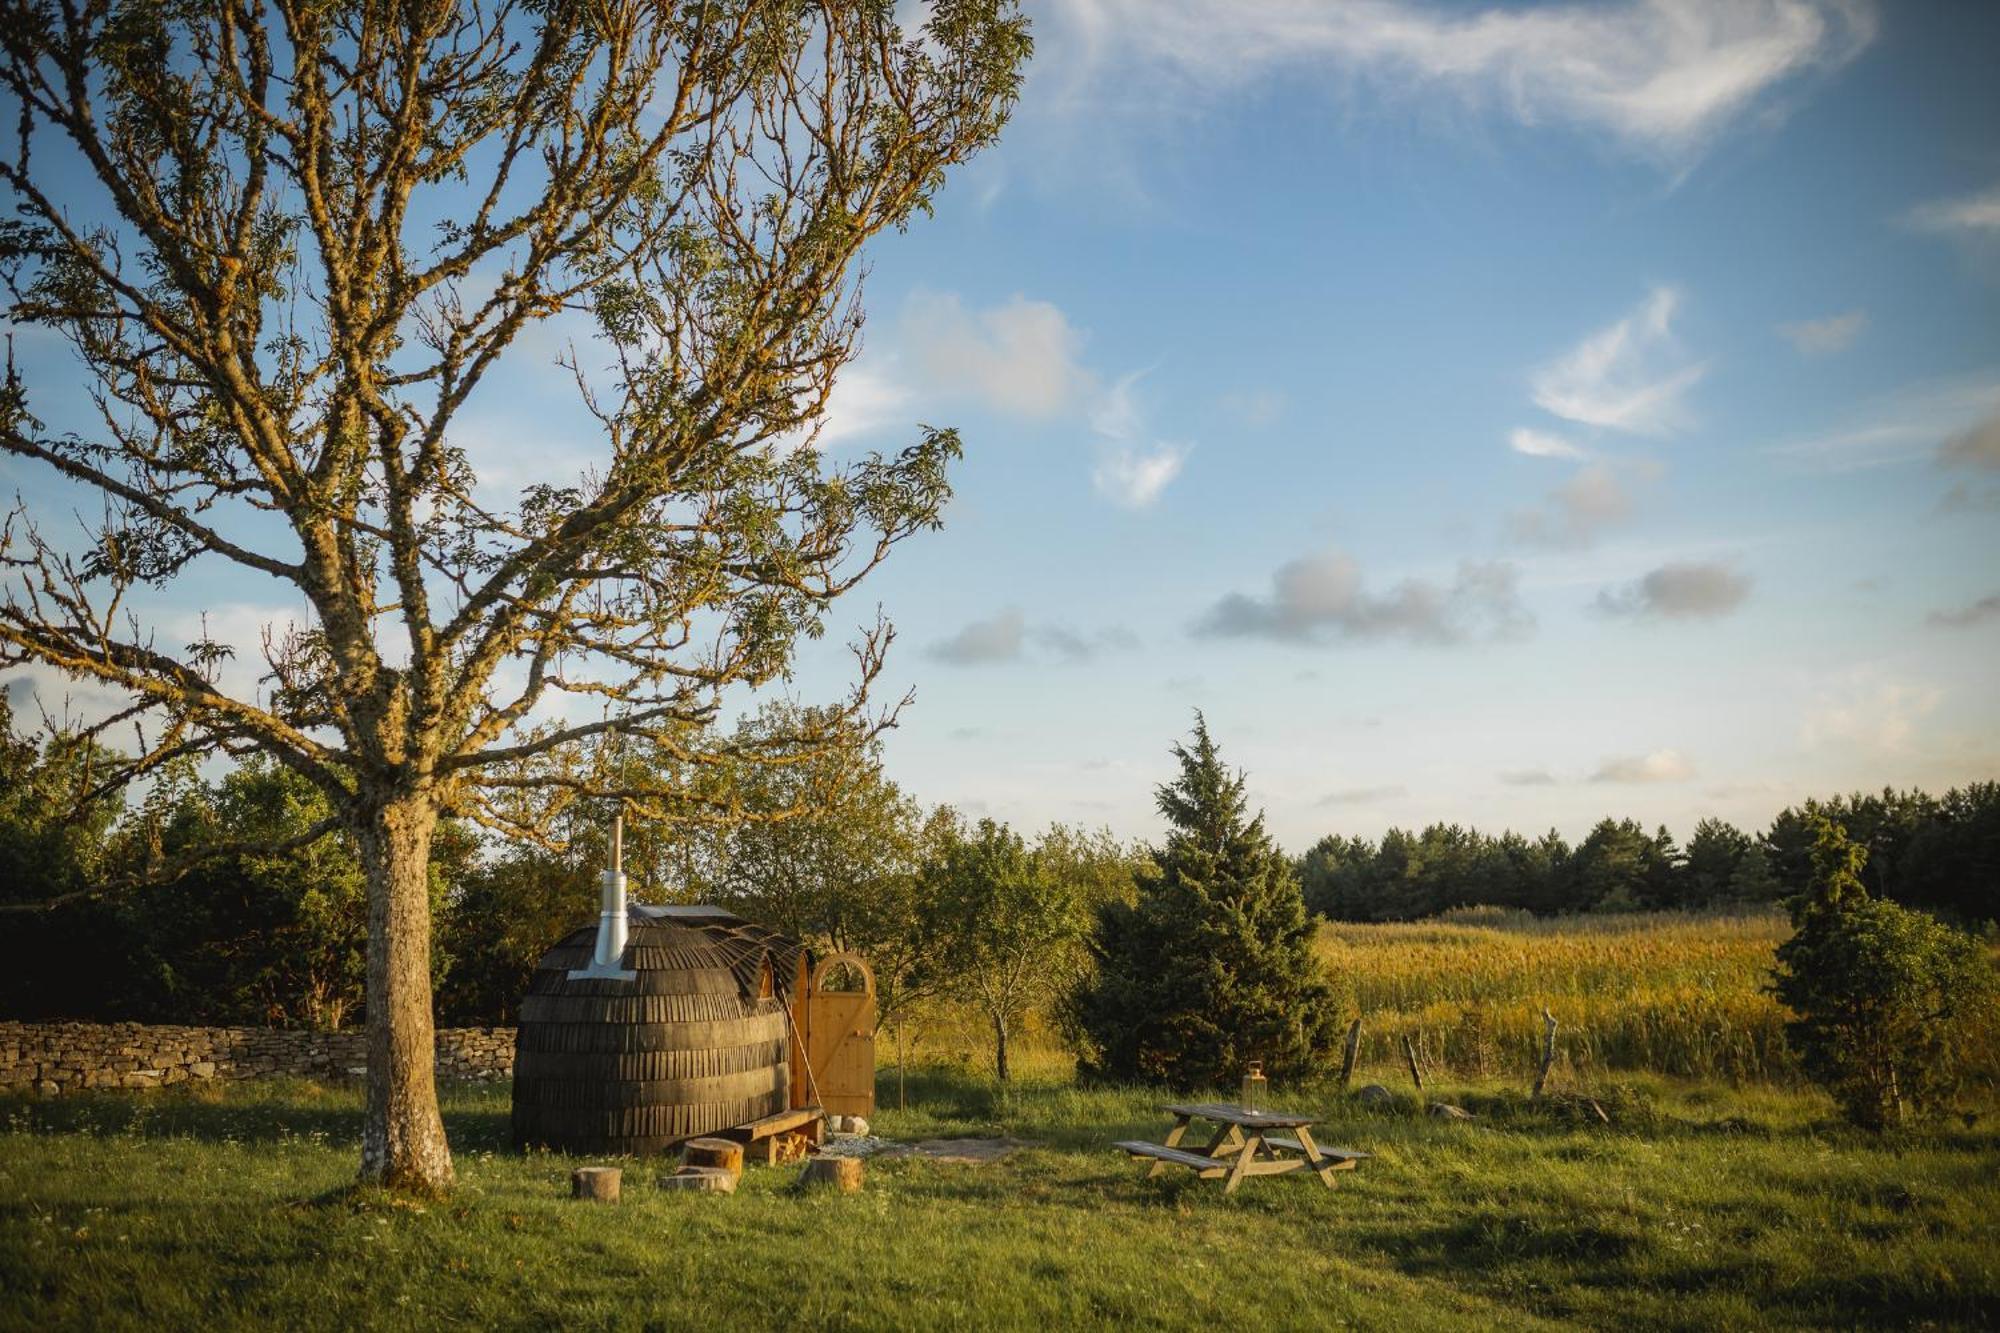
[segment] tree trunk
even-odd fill
[[[366,1029],[368,1037],[367,1102],[363,1134],[361,1180],[395,1189],[437,1194],[450,1188],[454,1172],[437,1102],[430,960],[431,932],[427,867],[437,813],[426,799],[402,797],[363,811],[356,830],[361,863],[367,880],[369,912],[366,990]]]
[[[996,1044],[996,1072],[998,1080],[1003,1083],[1009,1081],[1009,1071],[1007,1050],[1008,1028],[1005,1016],[996,1013],[992,1018]]]
[[[1542,1095],[1556,1055],[1555,1041],[1558,1028],[1558,1022],[1546,1007],[1544,1011],[1545,1033],[1544,1048],[1538,1071],[1532,1087],[1531,1100],[1539,1099]]]

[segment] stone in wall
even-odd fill
[[[308,1076],[365,1072],[367,1038],[361,1030],[324,1033],[293,1030],[193,1027],[128,1023],[100,1024],[73,1022],[35,1023],[0,1021],[0,1089],[58,1093],[89,1087],[155,1088],[190,1081],[287,1075]],[[437,1071],[442,1078],[494,1080],[511,1078],[515,1035],[513,1028],[440,1029],[436,1034]]]

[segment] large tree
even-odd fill
[[[662,819],[733,803],[710,787],[630,786],[573,748],[614,729],[684,754],[692,771],[727,692],[777,680],[829,607],[903,537],[938,523],[956,436],[933,429],[899,455],[835,463],[813,447],[816,423],[860,333],[856,257],[865,239],[926,209],[948,169],[995,139],[1015,96],[1030,43],[1012,0],[936,0],[920,34],[899,31],[890,0],[521,0],[246,4],[0,0],[0,77],[12,129],[0,170],[13,215],[0,228],[8,320],[68,339],[92,414],[11,370],[0,400],[0,449],[98,497],[78,538],[47,531],[24,508],[5,526],[4,661],[42,663],[127,693],[143,730],[134,771],[213,749],[264,751],[325,793],[331,814],[302,837],[344,826],[356,842],[370,903],[366,1003],[370,1050],[362,1177],[426,1190],[448,1186],[452,1168],[433,1089],[428,850],[443,813],[532,837],[561,798],[621,798]],[[592,468],[505,496],[480,485],[465,419],[521,358],[524,333],[573,311],[595,320],[565,359],[593,421]],[[303,622],[266,633],[258,679],[233,686],[227,659],[261,647],[209,636],[166,643],[141,619],[154,589],[195,576],[307,608]],[[885,719],[867,697],[889,635],[880,623],[857,642],[857,688],[802,734],[765,738],[748,757],[786,764]]]

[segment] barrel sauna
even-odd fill
[[[594,1154],[650,1154],[789,1109],[793,1078],[786,994],[800,947],[714,909],[679,909],[634,905],[626,909],[627,938],[621,961],[630,979],[572,976],[590,966],[599,926],[573,931],[540,960],[520,1007],[513,1082],[512,1126],[515,1145]]]

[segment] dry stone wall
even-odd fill
[[[366,1037],[364,1031],[316,1032],[292,1030],[66,1022],[48,1023],[0,1022],[0,1090],[56,1094],[89,1088],[150,1088],[192,1081],[280,1076],[338,1077],[362,1075],[366,1066]],[[515,1036],[513,1028],[440,1029],[436,1034],[437,1071],[441,1077],[467,1079],[511,1079]]]

